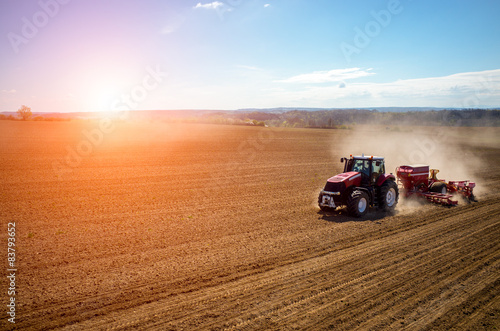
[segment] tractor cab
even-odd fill
[[[341,162],[345,162],[344,169],[344,173],[351,172],[359,172],[361,175],[361,179],[362,185],[371,186],[376,184],[379,176],[385,173],[384,157],[376,157],[372,156],[368,157],[363,155],[361,156],[353,156],[351,155],[349,159],[347,158],[341,158]]]

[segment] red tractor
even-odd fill
[[[394,175],[385,173],[384,157],[351,156],[348,158],[341,158],[341,162],[345,162],[344,167],[344,172],[328,179],[324,189],[320,192],[318,200],[319,206],[323,211],[328,211],[333,210],[340,206],[346,206],[349,214],[356,217],[360,217],[366,214],[369,206],[376,207],[385,211],[392,211],[397,204],[399,195],[398,186]]]

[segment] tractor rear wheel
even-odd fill
[[[350,215],[356,217],[360,217],[366,214],[368,210],[369,204],[369,198],[367,193],[363,191],[355,190],[357,191],[352,192],[348,199],[347,204],[347,209]]]
[[[446,183],[442,182],[435,182],[430,186],[429,190],[432,192],[440,193],[442,194],[446,194],[447,192],[447,187]]]
[[[399,193],[397,184],[392,180],[386,180],[380,188],[379,204],[379,208],[385,211],[389,212],[394,210],[398,202]]]

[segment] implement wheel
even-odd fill
[[[430,186],[429,191],[432,192],[443,194],[446,194],[447,192],[447,187],[446,183],[442,182],[435,182]]]

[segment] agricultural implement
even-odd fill
[[[474,200],[473,190],[475,183],[468,181],[452,181],[446,182],[435,177],[440,170],[430,168],[426,165],[401,166],[396,169],[396,175],[385,173],[384,157],[351,156],[340,160],[344,163],[344,172],[328,179],[324,189],[319,193],[318,204],[321,210],[326,211],[334,210],[340,206],[346,206],[350,215],[360,217],[366,214],[370,206],[385,211],[393,211],[397,205],[400,189],[403,196],[408,198],[413,196],[422,197],[433,203],[450,206],[459,203],[453,199],[455,194],[460,194],[472,201]]]
[[[473,188],[475,187],[475,183],[468,180],[462,181],[447,181],[438,179],[436,175],[440,171],[436,169],[431,169],[426,165],[415,165],[413,166],[399,166],[396,170],[398,184],[402,185],[404,197],[410,197],[415,196],[424,198],[431,202],[449,206],[458,204],[458,201],[453,200],[455,194],[459,194],[474,202]]]

